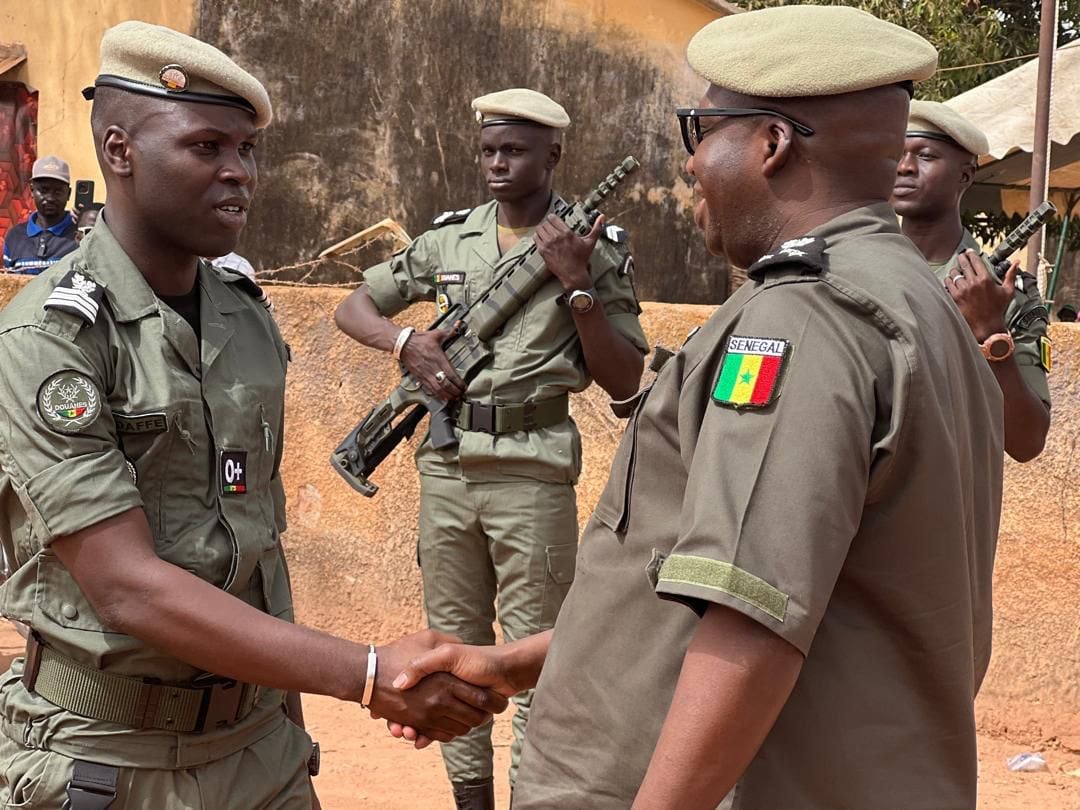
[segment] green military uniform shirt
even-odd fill
[[[200,263],[201,346],[187,321],[159,300],[124,252],[102,219],[76,252],[29,284],[0,314],[0,538],[14,573],[0,590],[0,612],[31,627],[50,648],[83,665],[117,675],[185,684],[205,673],[104,625],[49,545],[54,541],[137,506],[144,509],[158,555],[265,612],[291,620],[292,606],[279,540],[285,526],[280,466],[287,350],[271,316],[251,294],[257,289],[241,276]],[[105,764],[179,769],[225,757],[280,728],[282,692],[263,689],[253,712],[234,727],[197,734],[131,729],[63,711],[22,687],[19,661],[0,689],[0,721],[7,736],[72,757],[84,756]]]
[[[504,256],[500,256],[497,238],[497,202],[492,201],[473,210],[462,220],[426,232],[387,262],[365,270],[364,278],[379,312],[390,317],[417,301],[435,301],[444,295],[443,304],[468,304],[477,299],[513,261],[524,253],[533,240],[523,238]],[[541,400],[586,389],[590,381],[576,328],[568,307],[558,301],[564,293],[561,283],[552,276],[491,340],[494,357],[469,384],[465,399],[496,404]],[[561,425],[500,435],[458,430],[459,446],[451,451],[436,451],[426,441],[417,452],[417,465],[422,474],[461,477],[470,481],[496,481],[526,478],[557,483],[576,483],[581,467],[580,436],[571,419]],[[646,354],[648,345],[638,320],[639,310],[631,280],[632,262],[625,246],[602,235],[591,257],[590,272],[604,309],[614,328]],[[550,211],[560,199],[553,195]]]
[[[990,657],[992,573],[1002,486],[1002,394],[949,296],[899,229],[889,205],[881,204],[847,213],[756,263],[747,282],[684,346],[641,395],[614,461],[610,479],[581,540],[575,581],[560,614],[534,701],[515,796],[515,810],[559,807],[622,810],[634,801],[667,714],[689,641],[708,605],[734,609],[773,631],[807,656],[794,690],[760,750],[724,806],[744,810],[974,808],[976,780],[974,698]]]
[[[1047,406],[1051,405],[1047,375],[1051,366],[1051,345],[1048,335],[1049,313],[1040,295],[1035,278],[1025,273],[1023,280],[1017,275],[1017,283],[1023,285],[1023,290],[1018,286],[1004,316],[1004,322],[1014,341],[1014,357],[1025,383]],[[981,246],[965,228],[963,239],[959,248],[946,263],[929,265],[942,283],[957,267],[957,256],[961,250],[971,249],[981,254]],[[993,272],[984,256],[984,263]]]

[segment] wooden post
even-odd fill
[[[1046,198],[1049,177],[1050,155],[1049,124],[1053,77],[1053,66],[1058,24],[1058,0],[1041,0],[1040,37],[1037,94],[1035,113],[1035,127],[1031,171],[1031,190],[1029,202],[1029,212],[1034,210]],[[1027,270],[1041,279],[1038,262],[1045,246],[1045,227],[1028,241]]]

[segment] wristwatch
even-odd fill
[[[321,762],[320,749],[320,743],[312,741],[312,750],[307,765],[307,769],[310,777],[319,776]]]
[[[572,311],[579,314],[583,314],[589,312],[593,307],[595,303],[595,289],[587,290],[575,290],[568,295],[567,302]]]
[[[1009,333],[1001,332],[989,336],[980,346],[983,355],[989,362],[1000,362],[1005,360],[1012,356],[1015,348],[1013,338]]]

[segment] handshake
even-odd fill
[[[422,748],[434,741],[446,742],[484,723],[507,707],[509,697],[536,686],[551,631],[500,646],[471,646],[448,634],[425,629],[376,649],[378,661],[373,691],[368,706],[374,719],[386,719],[391,735],[412,741],[416,748]]]

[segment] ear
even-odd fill
[[[961,166],[960,177],[960,190],[962,194],[968,190],[974,182],[976,167],[974,161],[968,161]]]
[[[561,160],[562,150],[562,145],[558,142],[554,142],[549,146],[548,159],[546,163],[546,168],[550,170],[554,170]]]
[[[102,138],[101,149],[103,162],[114,175],[121,177],[129,177],[132,172],[131,149],[131,140],[129,134],[122,128],[116,125],[112,125],[107,129]]]
[[[763,161],[762,166],[762,173],[764,177],[771,178],[781,171],[794,154],[794,128],[787,122],[780,119],[768,119],[767,123],[758,130],[758,135],[761,139]]]

